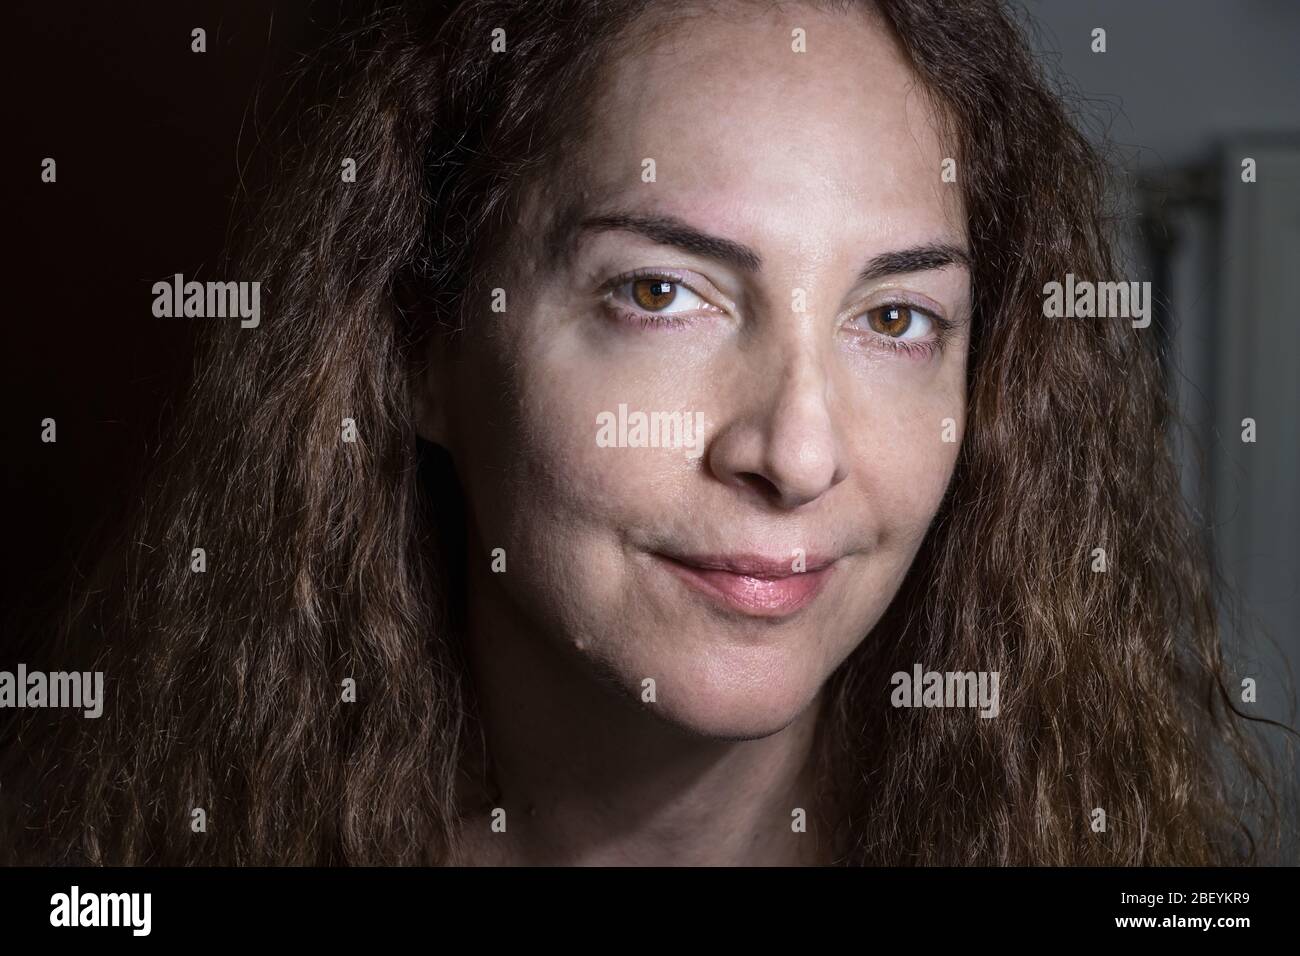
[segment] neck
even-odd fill
[[[460,799],[464,814],[456,863],[504,865],[792,865],[830,862],[830,850],[818,824],[813,754],[820,696],[785,729],[759,740],[721,740],[702,737],[665,721],[640,701],[636,690],[599,674],[594,664],[558,640],[532,630],[500,600],[470,601],[467,625],[467,651],[482,735],[467,761]],[[487,584],[470,576],[470,595],[485,593]],[[802,808],[805,826],[796,828],[795,808]]]

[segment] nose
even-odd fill
[[[829,394],[830,379],[823,360],[814,344],[792,344],[789,339],[773,348],[774,358],[750,370],[746,377],[749,383],[736,410],[721,427],[716,427],[706,454],[707,466],[715,478],[779,509],[791,510],[813,502],[845,478],[844,462]]]

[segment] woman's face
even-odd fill
[[[492,283],[504,291],[504,312],[486,300],[474,328],[452,348],[436,347],[421,432],[450,450],[470,503],[473,606],[492,607],[500,622],[677,725],[711,737],[752,738],[780,731],[809,705],[828,676],[876,624],[904,578],[950,479],[963,428],[970,300],[964,215],[956,183],[946,181],[935,113],[881,24],[863,14],[842,15],[795,7],[691,20],[657,35],[652,47],[612,62],[587,135],[562,178],[532,193]],[[491,571],[497,548],[504,550],[505,573]],[[644,702],[645,679],[654,679],[654,703]]]

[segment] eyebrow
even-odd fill
[[[584,218],[579,224],[579,231],[621,230],[639,234],[659,244],[670,246],[733,266],[750,273],[760,271],[763,259],[755,250],[739,242],[708,234],[675,217],[658,215],[652,216],[616,212]],[[859,274],[859,281],[873,281],[894,275],[926,271],[954,265],[970,268],[972,259],[967,251],[951,243],[935,242],[880,254],[869,260]]]
[[[878,255],[870,260],[859,275],[859,281],[872,281],[889,276],[938,269],[950,265],[956,265],[969,269],[971,265],[971,257],[965,250],[949,243],[931,243]]]
[[[580,230],[619,230],[637,233],[659,244],[670,246],[728,264],[747,272],[757,272],[761,267],[761,256],[744,244],[705,233],[674,217],[666,216],[643,216],[624,213],[612,213],[585,218],[580,225]]]

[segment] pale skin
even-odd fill
[[[501,797],[466,812],[462,863],[774,865],[831,861],[808,759],[822,690],[833,671],[870,632],[899,588],[952,477],[964,421],[970,297],[965,217],[956,185],[941,180],[945,146],[932,107],[882,24],[866,13],[834,14],[794,4],[780,9],[752,6],[667,29],[649,50],[611,62],[588,137],[561,184],[534,193],[497,273],[508,309],[490,310],[455,344],[435,343],[417,414],[421,435],[448,448],[468,499],[470,662]],[[816,595],[790,613],[758,615],[728,605],[673,572],[675,556],[745,555],[795,563],[800,552],[832,562]],[[597,419],[622,404],[634,410],[703,412],[705,432],[698,456],[671,448],[597,446]],[[583,219],[619,213],[622,225],[577,229],[554,265],[538,247],[561,188],[580,205]],[[652,217],[748,247],[744,262],[637,226]],[[807,31],[807,53],[790,50],[795,26]],[[506,832],[490,829],[492,806],[506,810]],[[663,278],[614,282],[634,269]],[[642,181],[646,157],[656,160],[655,182]],[[495,548],[506,554],[505,573],[491,570]],[[791,827],[799,808],[807,812],[807,833]]]

